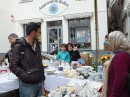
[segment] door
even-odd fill
[[[53,28],[48,28],[48,53],[52,55],[57,54],[60,50],[61,47],[60,47],[63,42],[62,37],[62,28],[60,27],[51,27]]]

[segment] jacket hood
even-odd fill
[[[25,37],[20,37],[22,38],[16,39],[15,44],[20,44],[18,43],[25,45],[23,46],[27,45],[27,41],[26,41]]]

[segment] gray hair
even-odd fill
[[[9,35],[8,38],[9,39],[14,38],[18,38],[18,36],[14,33],[13,33]]]
[[[115,31],[111,32],[108,36],[108,42],[110,46],[111,49],[114,50],[120,49],[129,50],[130,48],[130,43],[127,39],[125,35],[120,31]]]

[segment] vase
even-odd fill
[[[102,73],[103,67],[104,66],[100,65],[97,67],[97,72],[100,73]]]

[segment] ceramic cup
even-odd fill
[[[90,76],[89,75],[88,80],[93,81],[94,81],[94,76]]]
[[[63,70],[63,67],[58,67],[58,70],[61,71]]]
[[[95,79],[100,80],[101,78],[101,73],[95,73]]]
[[[101,75],[103,82],[104,80],[105,74],[103,72]]]
[[[50,95],[55,95],[55,91],[50,91]]]

